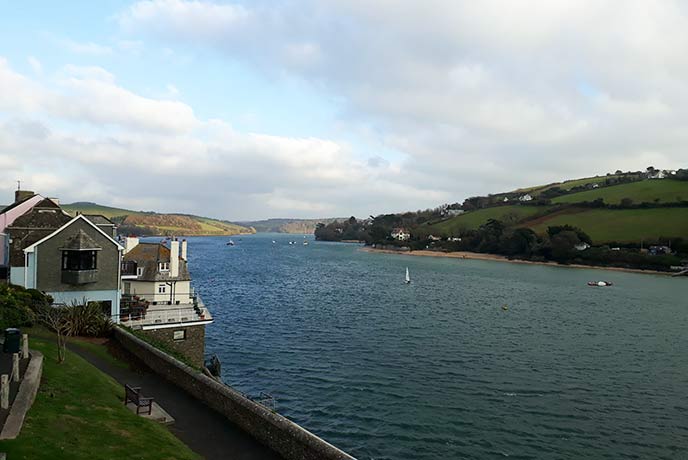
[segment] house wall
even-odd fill
[[[8,265],[9,260],[8,259],[9,246],[8,245],[8,235],[0,232],[0,265]]]
[[[10,267],[10,283],[17,285],[24,286],[25,280],[25,269],[22,265],[22,267]]]
[[[119,318],[120,304],[120,298],[119,291],[115,290],[105,290],[101,291],[44,291],[53,298],[55,303],[62,303],[68,305],[75,304],[84,304],[84,299],[88,302],[96,301],[100,302],[107,301],[111,302],[112,308],[113,321]]]
[[[204,365],[205,348],[205,325],[195,325],[197,326],[180,327],[145,330],[141,331],[148,336],[156,340],[164,343],[172,349],[185,356],[196,366],[201,367]],[[183,331],[185,338],[182,340],[175,340],[174,335]]]
[[[158,294],[158,286],[166,283],[163,281],[149,281],[125,280],[124,283],[129,283],[129,294],[133,295],[137,295],[142,298],[151,302],[165,303],[170,300],[170,294],[172,287],[166,284],[166,293],[162,294]],[[190,294],[190,281],[177,281],[175,284],[175,294],[173,300],[174,304],[178,299],[182,305],[190,303],[189,292]]]
[[[118,249],[113,242],[96,230],[88,223],[80,219],[75,221],[70,225],[51,238],[37,246],[34,250],[34,254],[37,259],[36,276],[36,288],[42,291],[51,292],[74,291],[111,291],[119,289],[119,278],[120,256]],[[79,230],[84,230],[102,249],[98,251],[97,262],[98,277],[96,282],[80,285],[62,284],[62,272],[61,268],[62,258],[62,249],[66,244],[68,239],[74,235]]]

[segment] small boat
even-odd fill
[[[230,239],[226,244],[226,245],[233,246],[236,244]]]
[[[508,311],[509,309],[508,305],[506,304],[505,303],[502,307],[503,312],[504,311]]]
[[[304,247],[305,246],[309,244],[308,241],[304,240],[303,243]]]
[[[274,240],[272,240],[272,244],[276,244],[276,241]]]
[[[612,282],[604,281],[590,281],[586,284],[589,286],[596,287],[603,287],[612,286],[613,284]]]
[[[405,282],[405,284],[410,284],[411,282],[409,271],[408,267],[406,267]]]

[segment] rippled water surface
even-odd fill
[[[207,353],[217,353],[223,364],[223,380],[247,394],[267,391],[277,398],[279,412],[360,459],[549,458],[688,458],[688,279],[483,261],[417,257],[366,253],[357,245],[313,242],[304,247],[302,236],[258,235],[233,238],[237,245],[226,246],[226,238],[191,238],[189,245],[191,276],[216,320],[207,330]],[[588,288],[585,283],[594,279],[614,281],[612,288]],[[407,265],[414,283],[402,284]]]

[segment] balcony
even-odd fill
[[[77,285],[81,285],[86,284],[93,283],[98,281],[98,272],[97,268],[92,270],[62,270],[62,276],[61,280],[63,284]]]
[[[152,305],[145,302],[132,302],[130,298],[126,296],[122,298],[119,320],[121,324],[136,329],[157,329],[171,327],[187,326],[197,324],[207,324],[213,321],[210,313],[197,295],[189,299],[191,303],[171,306],[165,305]],[[114,320],[118,319],[113,317]]]

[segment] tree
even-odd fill
[[[633,202],[632,198],[626,197],[620,201],[620,205],[623,207],[628,207],[632,206]]]
[[[46,306],[38,310],[37,317],[40,322],[56,333],[57,352],[58,354],[57,359],[58,363],[63,363],[66,355],[66,335],[68,327],[68,323],[65,312],[66,312],[66,307]]]

